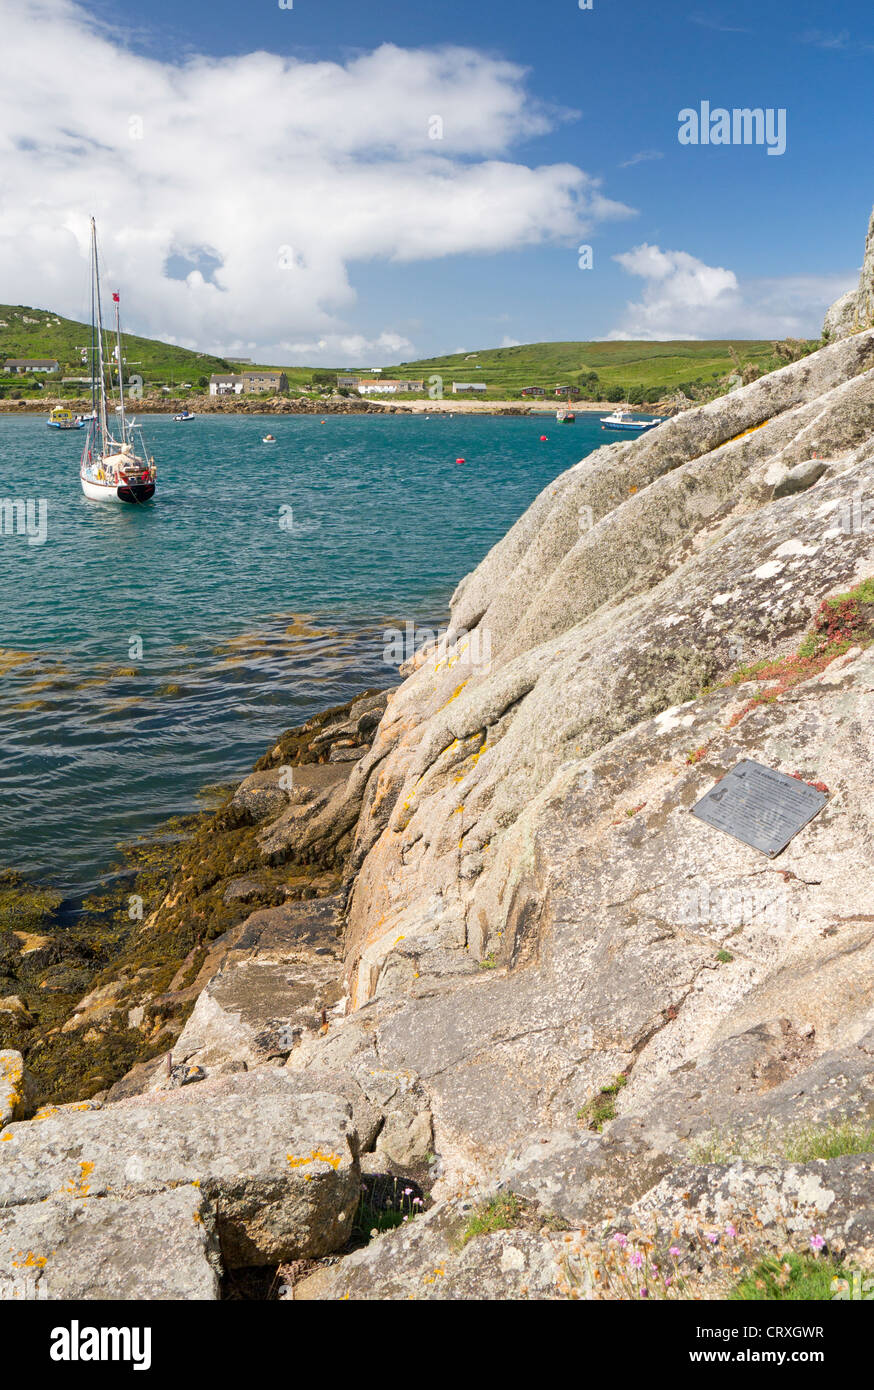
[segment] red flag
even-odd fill
[[[112,298],[114,302],[120,302],[120,298],[119,293],[113,292]]]

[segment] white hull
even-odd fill
[[[100,502],[115,502],[126,505],[142,505],[154,495],[155,487],[154,480],[150,479],[144,483],[133,483],[114,481],[97,481],[86,476],[84,472],[80,472],[80,482],[85,498]]]
[[[80,475],[80,481],[84,495],[91,500],[100,501],[119,502],[123,500],[118,495],[118,485],[114,484],[93,482]]]

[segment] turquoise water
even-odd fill
[[[385,629],[408,622],[435,628],[445,622],[451,591],[550,480],[605,440],[595,416],[580,416],[575,426],[558,426],[552,418],[424,418],[364,416],[203,418],[181,426],[165,416],[144,418],[147,442],[159,466],[158,498],[144,507],[88,503],[78,485],[78,457],[84,433],[48,430],[42,417],[0,417],[0,498],[46,499],[48,536],[42,546],[0,531],[0,863],[77,894],[98,883],[113,859],[116,845],[193,806],[198,788],[242,776],[281,730],[369,686],[387,687],[399,678],[383,658]],[[278,437],[275,446],[260,443],[268,429]]]

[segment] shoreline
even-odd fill
[[[370,414],[375,415],[468,415],[542,417],[554,417],[561,404],[535,405],[507,400],[478,401],[468,400],[417,400],[404,403],[330,399],[318,402],[282,397],[272,397],[242,405],[237,398],[206,397],[181,399],[146,398],[131,409],[131,415],[174,415],[186,409],[197,415],[229,415],[233,416]],[[75,414],[89,412],[91,400],[47,397],[43,399],[0,400],[0,415],[46,415],[57,406],[68,408]],[[622,401],[573,402],[572,408],[577,414],[605,412],[629,407]],[[656,405],[651,407],[631,407],[631,413],[667,417],[666,407]]]

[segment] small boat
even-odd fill
[[[173,416],[174,422],[186,422],[196,418],[196,413],[185,410],[181,413]]]
[[[635,420],[629,411],[617,408],[612,414],[601,418],[602,428],[626,431],[642,431],[662,423],[661,418],[642,420]]]
[[[576,418],[575,414],[571,409],[559,409],[556,413],[556,421],[559,423],[566,423],[564,424],[575,423]]]
[[[262,443],[273,443],[277,442],[275,436],[271,434],[266,434],[262,439]]]
[[[69,409],[62,407],[56,407],[51,411],[50,416],[46,423],[49,427],[66,430],[72,430],[84,428],[88,421],[80,415],[74,416]]]
[[[116,311],[116,359],[118,374],[119,403],[114,409],[118,419],[111,422],[110,404],[112,360],[107,351],[103,323],[96,226],[93,217],[91,223],[92,297],[92,343],[91,347],[92,415],[87,419],[88,429],[80,462],[80,481],[83,492],[89,500],[134,503],[143,503],[154,495],[156,483],[155,459],[148,455],[141,430],[133,419],[127,417],[124,397],[122,337],[120,327],[119,294],[113,294]],[[107,359],[110,381],[107,386]]]

